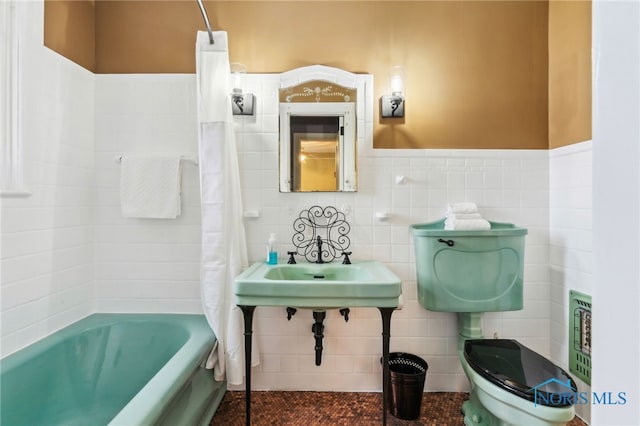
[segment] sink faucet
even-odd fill
[[[322,238],[319,236],[317,236],[317,246],[318,250],[317,259],[315,263],[321,264],[325,262],[324,261],[322,258]]]

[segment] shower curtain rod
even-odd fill
[[[202,2],[202,0],[196,0],[200,9],[204,21],[208,32],[210,44],[214,44],[214,40],[211,28],[205,8]]]

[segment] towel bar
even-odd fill
[[[197,157],[193,156],[181,156],[181,161],[185,162],[189,162],[194,164],[197,165],[199,164],[198,161]],[[113,160],[117,163],[121,163],[123,157],[122,155],[120,156],[116,156]]]

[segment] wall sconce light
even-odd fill
[[[251,93],[243,93],[243,89],[246,72],[246,65],[239,63],[231,63],[230,66],[233,86],[232,95],[232,111],[233,115],[254,115],[254,104],[255,96]]]
[[[404,71],[402,66],[393,66],[389,72],[389,83],[391,91],[391,95],[383,95],[381,99],[381,118],[404,118]]]

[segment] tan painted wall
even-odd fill
[[[44,4],[45,8],[44,31],[44,45],[89,70],[95,72],[95,15],[94,11],[95,5],[95,0],[46,0]]]
[[[554,148],[588,140],[591,140],[592,116],[591,27],[591,1],[566,0],[562,1],[554,0],[549,4],[549,148]]]
[[[375,99],[388,92],[387,71],[391,65],[403,64],[406,74],[406,116],[404,121],[380,121],[375,108],[374,146],[378,148],[494,148],[547,149],[549,145],[549,96],[558,93],[548,89],[548,3],[544,1],[338,1],[209,1],[205,3],[213,28],[229,32],[231,61],[243,62],[254,73],[280,72],[304,65],[322,64],[374,75]],[[205,28],[195,0],[97,0],[95,4],[95,72],[100,73],[193,73],[195,32]]]

